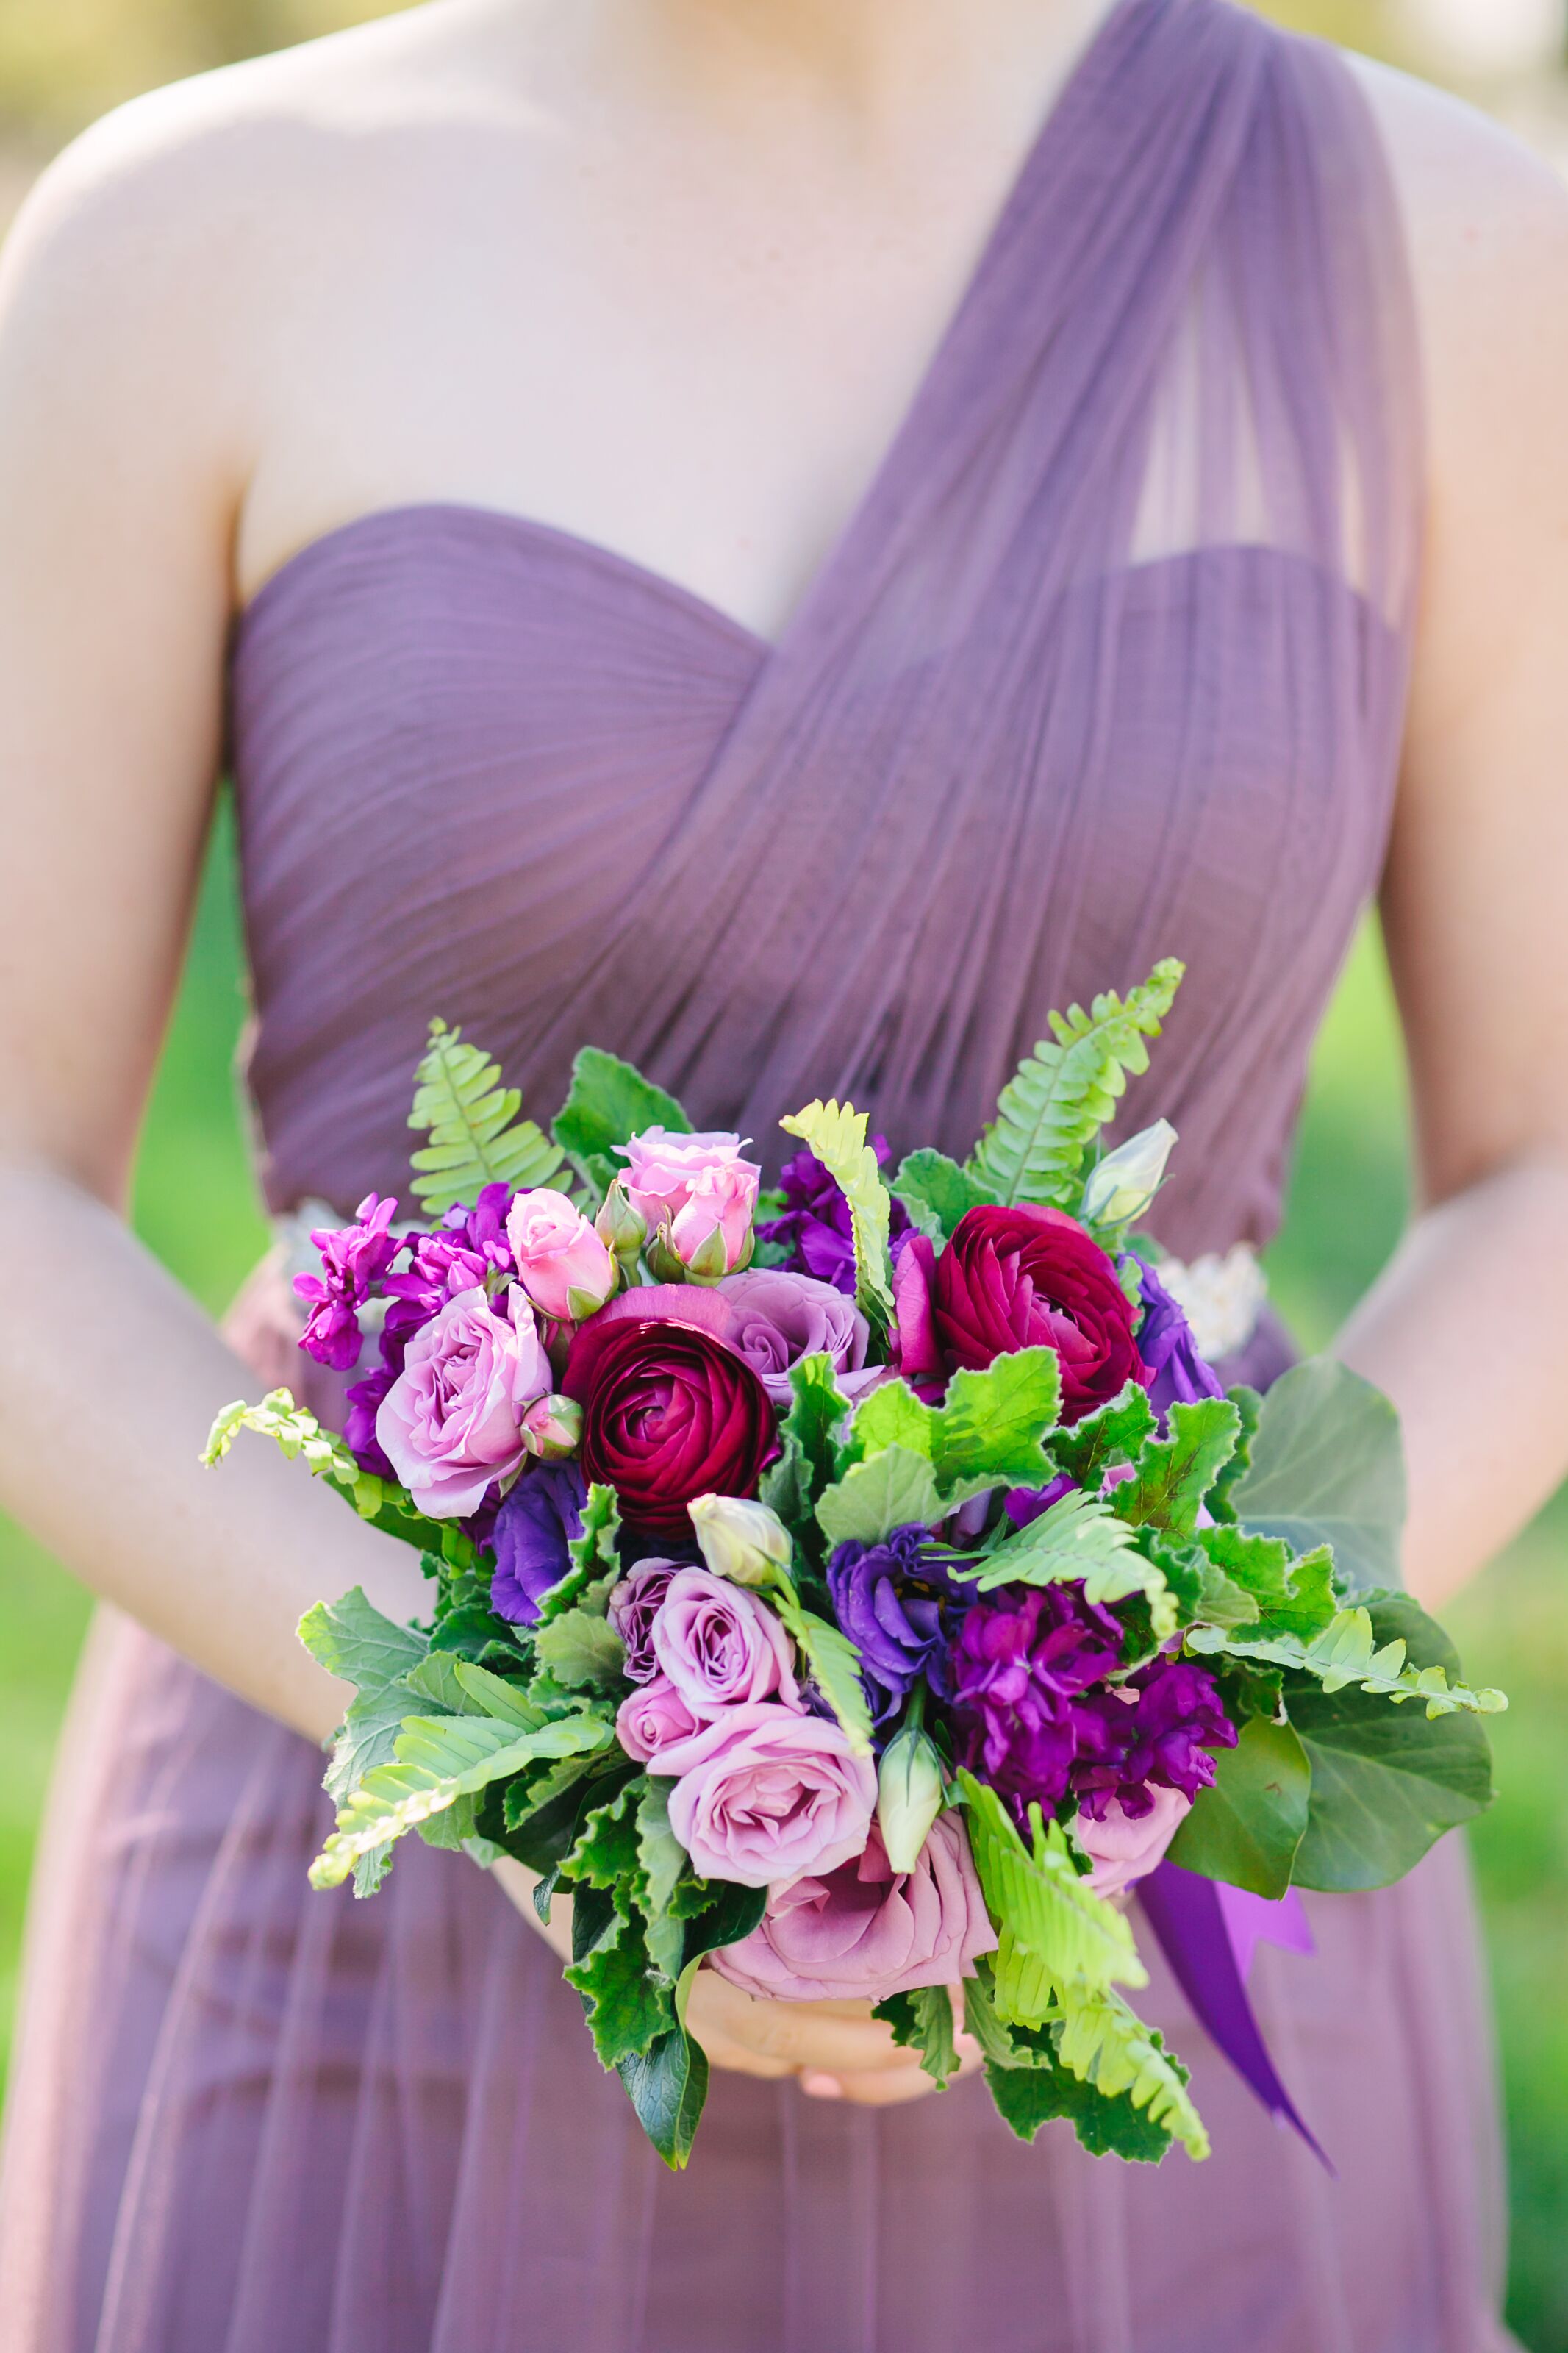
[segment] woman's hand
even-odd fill
[[[919,2064],[919,2052],[896,2045],[887,2026],[872,2017],[869,2003],[852,2001],[792,2003],[754,1999],[711,1970],[701,1970],[692,1985],[686,2024],[714,2067],[765,2078],[797,2076],[804,2092],[819,2098],[845,2098],[865,2105],[894,2105],[921,2098],[937,2088]],[[531,1898],[537,1876],[509,1858],[492,1867],[510,1900],[563,1962],[571,1959],[571,1905],[570,1899],[555,1898],[547,1927],[540,1921]],[[970,2037],[959,2035],[960,2073],[977,2064],[980,2053]]]

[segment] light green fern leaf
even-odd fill
[[[415,1195],[426,1214],[437,1217],[458,1202],[471,1206],[484,1186],[501,1181],[515,1190],[552,1185],[565,1165],[565,1154],[533,1122],[517,1120],[521,1100],[518,1091],[504,1087],[498,1065],[438,1018],[431,1023],[429,1046],[419,1065],[409,1127],[428,1134],[429,1145],[411,1154]]]
[[[1386,1696],[1394,1704],[1423,1701],[1428,1719],[1461,1711],[1480,1715],[1502,1713],[1509,1704],[1503,1693],[1489,1688],[1474,1690],[1461,1683],[1451,1683],[1440,1664],[1419,1668],[1407,1664],[1405,1641],[1397,1639],[1378,1649],[1369,1611],[1360,1606],[1339,1611],[1322,1632],[1310,1641],[1285,1631],[1249,1635],[1245,1628],[1194,1626],[1186,1636],[1188,1648],[1202,1654],[1221,1653],[1289,1668],[1315,1676],[1330,1694],[1353,1683],[1367,1693]]]
[[[388,1843],[467,1797],[540,1759],[593,1752],[610,1744],[614,1728],[599,1718],[580,1714],[522,1734],[513,1724],[487,1716],[409,1717],[395,1743],[395,1762],[374,1768],[346,1798],[338,1815],[338,1828],[311,1868],[310,1882],[317,1888],[332,1887],[349,1875],[359,1857]]]
[[[782,1127],[805,1143],[838,1185],[850,1208],[856,1263],[857,1303],[878,1332],[886,1332],[892,1315],[891,1268],[889,1252],[890,1199],[873,1151],[867,1142],[868,1117],[844,1103],[816,1101],[780,1123]]]
[[[1042,1586],[1081,1579],[1089,1601],[1110,1605],[1139,1591],[1150,1600],[1156,1638],[1165,1640],[1176,1628],[1175,1605],[1162,1570],[1135,1549],[1135,1531],[1117,1516],[1108,1504],[1076,1489],[1068,1491],[1051,1507],[971,1568],[954,1568],[952,1574],[984,1593],[1009,1583]]]
[[[1147,1039],[1158,1035],[1184,972],[1179,960],[1165,959],[1123,999],[1111,993],[1095,997],[1089,1011],[1075,1004],[1065,1016],[1053,1011],[1048,1017],[1054,1041],[1040,1041],[1003,1092],[994,1122],[984,1132],[965,1168],[969,1177],[1007,1205],[1027,1202],[1077,1208],[1084,1152],[1113,1114],[1129,1074],[1140,1074],[1148,1068]]]
[[[1116,1981],[1136,1987],[1148,1982],[1125,1915],[1092,1893],[1074,1866],[1061,1825],[1043,1822],[1037,1806],[1031,1809],[1032,1850],[1026,1846],[994,1790],[963,1769],[956,1777],[966,1808],[971,1847],[989,1909],[1001,1938],[995,1974],[997,2010],[1009,2022],[1037,2026],[1051,2017],[1056,1991],[1074,1984],[1102,1990]]]
[[[854,1754],[866,1758],[872,1755],[871,1721],[860,1672],[859,1653],[856,1645],[836,1627],[804,1609],[792,1582],[781,1579],[768,1597],[798,1647],[809,1673],[837,1720]]]
[[[1210,2154],[1210,2142],[1201,2118],[1186,2089],[1186,2073],[1165,2049],[1158,2032],[1149,2027],[1114,1991],[1068,1990],[1062,2000],[1057,2051],[1058,2061],[1108,2098],[1128,2092],[1135,2107],[1146,2109],[1152,2120],[1182,2142],[1194,2160],[1201,2161]]]

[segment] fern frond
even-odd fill
[[[815,1101],[799,1113],[780,1121],[782,1128],[804,1141],[837,1182],[850,1208],[856,1263],[857,1303],[877,1332],[885,1334],[892,1315],[891,1268],[889,1252],[890,1199],[875,1155],[867,1141],[868,1118],[848,1104]]]
[[[1146,1039],[1157,1036],[1184,975],[1184,965],[1169,957],[1123,999],[1110,992],[1095,997],[1089,1012],[1075,1004],[1065,1016],[1053,1011],[1048,1017],[1054,1041],[1041,1041],[1002,1092],[994,1122],[988,1126],[966,1166],[966,1175],[1008,1206],[1025,1201],[1074,1209],[1079,1200],[1081,1166],[1087,1147],[1114,1113],[1129,1073],[1141,1074],[1148,1066]]]
[[[565,1165],[565,1154],[531,1121],[518,1121],[521,1093],[503,1085],[498,1065],[437,1018],[431,1023],[429,1046],[418,1067],[409,1127],[428,1134],[430,1144],[412,1154],[413,1190],[424,1212],[435,1218],[458,1203],[470,1206],[486,1185],[500,1182],[518,1191],[552,1184]]]
[[[1187,2090],[1187,2073],[1164,2048],[1162,2039],[1112,1990],[1094,1992],[1074,1989],[1063,1994],[1057,2047],[1058,2061],[1108,2098],[1128,2092],[1134,2106],[1147,2111],[1151,2119],[1182,2142],[1194,2160],[1201,2161],[1210,2154],[1209,2137]]]
[[[1501,1692],[1451,1683],[1441,1664],[1417,1668],[1406,1663],[1406,1643],[1398,1638],[1378,1649],[1369,1611],[1361,1606],[1338,1611],[1325,1630],[1310,1641],[1294,1633],[1275,1630],[1250,1636],[1245,1627],[1194,1626],[1185,1637],[1188,1648],[1201,1654],[1219,1653],[1296,1670],[1317,1677],[1327,1694],[1354,1683],[1366,1693],[1385,1696],[1396,1704],[1415,1699],[1424,1703],[1428,1719],[1461,1711],[1480,1715],[1502,1713],[1509,1704]]]
[[[1073,1864],[1061,1825],[1043,1822],[1037,1807],[1032,1809],[1033,1851],[1026,1845],[994,1788],[962,1769],[956,1778],[965,1803],[971,1846],[986,1902],[1002,1939],[994,1969],[998,2012],[1011,2022],[1037,2026],[1052,2014],[1055,1992],[1074,1984],[1103,1990],[1115,1981],[1136,1987],[1148,1982],[1125,1915],[1092,1893]]]

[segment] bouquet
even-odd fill
[[[1464,1685],[1446,1637],[1396,1584],[1403,1471],[1392,1408],[1343,1366],[1309,1359],[1268,1390],[1221,1389],[1178,1300],[1179,1271],[1138,1234],[1175,1136],[1163,1121],[1106,1153],[1100,1137],[1170,1006],[1183,968],[1168,960],[1142,987],[1053,1017],[966,1164],[919,1149],[888,1180],[885,1148],[850,1105],[817,1101],[781,1123],[802,1146],[770,1195],[736,1134],[692,1132],[679,1103],[611,1055],[586,1049],[548,1136],[476,1046],[437,1021],[413,1098],[415,1226],[374,1195],[347,1227],[314,1232],[321,1272],[300,1278],[307,1353],[353,1379],[342,1437],[279,1392],[220,1416],[205,1458],[216,1461],[242,1426],[267,1433],[423,1557],[432,1593],[426,1623],[393,1624],[357,1590],[312,1609],[300,1630],[314,1657],[356,1688],[325,1779],[338,1813],[312,1883],[373,1894],[407,1832],[488,1864],[506,1853],[538,1873],[537,1906],[571,1895],[574,1987],[595,2046],[668,2164],[686,2163],[705,2098],[707,2063],[684,2019],[699,1967],[779,2000],[865,1997],[942,2084],[960,2025],[978,2042],[997,2110],[1024,2138],[1059,2116],[1092,2151],[1146,2160],[1209,2146],[1181,2063],[1128,2000],[1147,1981],[1126,1899],[1131,1887],[1204,2024],[1272,2109],[1303,2131],[1247,2004],[1244,1945],[1258,1931],[1303,1941],[1293,1889],[1360,1890],[1390,1883],[1490,1795],[1483,1716],[1504,1700]]]

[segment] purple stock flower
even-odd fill
[[[576,1461],[534,1462],[525,1470],[499,1508],[490,1538],[496,1558],[489,1603],[496,1614],[514,1623],[531,1624],[538,1617],[540,1600],[572,1566],[567,1543],[580,1536],[587,1488]]]
[[[787,1245],[792,1252],[783,1266],[831,1284],[852,1297],[855,1291],[855,1265],[851,1221],[847,1201],[826,1168],[808,1149],[802,1149],[782,1168],[780,1184],[787,1205],[782,1216],[756,1226],[757,1239]],[[895,1197],[891,1206],[890,1241],[894,1250],[912,1229],[905,1208]],[[885,1136],[878,1135],[869,1139],[879,1166],[885,1166],[890,1155]]]
[[[385,1361],[384,1341],[384,1360],[356,1383],[349,1387],[345,1394],[344,1441],[363,1471],[395,1483],[397,1473],[376,1437],[376,1419],[381,1404],[396,1381],[399,1368]]]
[[[995,1788],[1021,1824],[1032,1799],[1049,1813],[1064,1796],[1085,1740],[1098,1752],[1106,1743],[1096,1715],[1082,1705],[1082,1695],[1120,1667],[1122,1631],[1110,1609],[1086,1601],[1080,1585],[1056,1585],[1042,1588],[1012,1588],[970,1608],[950,1654],[959,1761]]]
[[[930,1533],[922,1525],[898,1527],[878,1545],[845,1542],[833,1552],[826,1571],[831,1601],[840,1628],[860,1650],[862,1677],[875,1724],[882,1725],[897,1713],[916,1678],[923,1672],[941,1696],[949,1693],[942,1605],[956,1592],[940,1559],[929,1556]]]
[[[1139,1354],[1152,1375],[1148,1392],[1152,1408],[1163,1416],[1173,1402],[1191,1403],[1204,1398],[1221,1398],[1225,1393],[1220,1380],[1198,1352],[1185,1312],[1146,1261],[1131,1253],[1140,1272],[1140,1293],[1145,1311],[1136,1336]]]
[[[1135,1672],[1117,1692],[1104,1691],[1079,1704],[1100,1717],[1104,1736],[1103,1754],[1082,1762],[1073,1774],[1073,1786],[1090,1818],[1102,1820],[1112,1799],[1118,1800],[1128,1819],[1142,1819],[1155,1804],[1151,1784],[1177,1791],[1190,1799],[1215,1780],[1212,1747],[1235,1747],[1238,1735],[1225,1712],[1213,1675],[1191,1661],[1161,1655]]]
[[[369,1300],[403,1245],[388,1229],[397,1207],[396,1199],[371,1194],[358,1207],[354,1222],[342,1229],[312,1230],[310,1239],[322,1259],[323,1273],[296,1276],[293,1289],[311,1310],[298,1345],[318,1363],[342,1373],[356,1367],[363,1341],[357,1311]]]
[[[512,1195],[503,1183],[483,1187],[472,1210],[459,1204],[448,1210],[440,1229],[408,1238],[408,1269],[388,1278],[383,1287],[389,1303],[383,1340],[384,1358],[400,1372],[406,1345],[457,1293],[484,1284],[490,1272],[511,1269],[512,1260],[506,1234],[506,1216]]]

